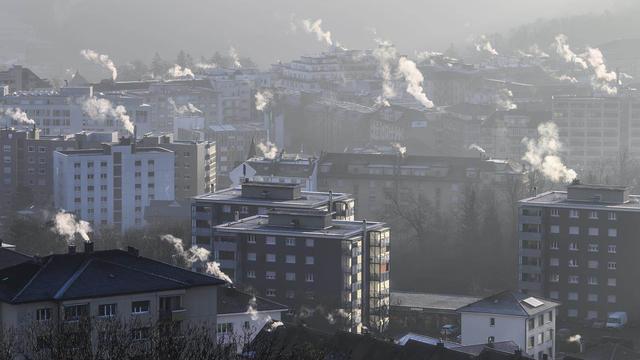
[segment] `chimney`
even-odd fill
[[[237,211],[234,211],[234,221],[238,221],[240,220],[240,216],[239,211],[235,210]]]
[[[127,246],[127,252],[131,255],[137,257],[139,256],[139,250],[136,248],[132,246]]]
[[[84,252],[87,254],[93,253],[94,249],[94,243],[90,241],[85,241],[84,244]]]
[[[76,253],[76,246],[74,245],[68,245],[68,254],[73,255],[77,254]]]
[[[487,346],[491,348],[495,347],[494,346],[495,339],[494,336],[489,336],[487,342]]]
[[[333,212],[333,194],[331,190],[329,190],[328,193],[328,210],[330,213]]]

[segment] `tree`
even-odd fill
[[[151,70],[153,73],[155,77],[160,77],[167,71],[168,67],[165,61],[160,57],[159,53],[156,52],[153,57],[151,63]]]

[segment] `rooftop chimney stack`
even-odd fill
[[[73,255],[77,254],[76,253],[76,246],[74,245],[68,245],[68,254]]]
[[[84,252],[87,254],[93,253],[94,249],[94,243],[90,241],[85,241],[84,244]]]

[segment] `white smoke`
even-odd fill
[[[270,104],[273,99],[273,94],[271,91],[267,90],[262,90],[264,91],[258,91],[255,95],[255,106],[258,111],[264,111],[269,104]]]
[[[239,55],[237,51],[234,47],[230,47],[229,52],[229,56],[233,62],[233,66],[236,68],[242,68],[242,65],[240,61]]]
[[[517,105],[512,101],[513,97],[513,93],[508,89],[505,88],[498,90],[494,97],[495,103],[499,110],[507,111],[517,109]]]
[[[263,154],[266,159],[275,159],[278,153],[278,149],[276,145],[275,144],[268,141],[264,142],[261,142],[256,145]]]
[[[29,118],[27,114],[19,108],[13,109],[9,108],[4,111],[4,115],[12,120],[17,122],[18,124],[29,125],[34,125],[35,121]]]
[[[283,325],[283,323],[279,321],[271,319],[271,316],[259,313],[257,304],[257,300],[254,295],[249,301],[248,307],[246,312],[250,317],[252,321],[262,323],[268,324],[267,331],[271,332],[278,327]]]
[[[576,334],[576,335],[571,336],[568,338],[568,342],[580,342],[581,340],[581,336],[580,334]]]
[[[73,242],[75,234],[79,234],[83,239],[85,241],[90,241],[88,233],[92,232],[92,227],[87,221],[81,220],[76,220],[75,214],[67,213],[60,211],[56,213],[54,220],[54,231],[58,234],[65,237],[69,245]]]
[[[178,107],[173,99],[174,98],[169,98],[168,101],[172,106],[175,112],[180,115],[189,114],[202,113],[202,111],[196,107],[196,106],[191,103],[188,103],[179,107]]]
[[[191,69],[187,68],[189,67],[184,67],[184,68],[177,64],[174,65],[174,66],[170,68],[167,72],[167,76],[168,75],[173,78],[182,78],[189,77],[193,79],[195,76]]]
[[[599,49],[587,47],[585,55],[588,63],[594,71],[594,75],[592,78],[592,85],[594,89],[598,89],[609,94],[617,94],[617,89],[614,82],[618,81],[616,72],[608,71],[604,61],[604,57],[602,53]],[[614,85],[611,85],[612,81]]]
[[[385,106],[389,106],[390,105],[388,100],[395,97],[396,93],[393,82],[392,71],[392,67],[397,57],[397,52],[394,46],[387,41],[376,39],[378,46],[373,52],[374,57],[378,60],[378,72],[382,79],[382,94],[376,101],[376,102]]]
[[[302,23],[304,30],[308,33],[312,33],[316,35],[318,41],[323,42],[332,47],[333,43],[330,31],[324,31],[321,26],[322,24],[322,19],[318,19],[314,21],[310,19],[303,19]]]
[[[280,321],[272,321],[267,330],[270,332],[271,332],[275,330],[279,327],[285,325]]]
[[[186,250],[182,239],[176,237],[170,234],[161,235],[161,240],[170,243],[176,252],[176,256],[184,262],[187,268],[191,268],[196,263],[205,263],[204,269],[206,273],[231,284],[234,282],[220,269],[220,264],[214,261],[209,261],[210,255],[210,251],[204,248],[193,246]]]
[[[415,63],[405,57],[401,57],[398,62],[398,71],[404,78],[407,85],[406,91],[424,106],[427,108],[433,108],[434,104],[426,95],[422,86],[424,79],[423,75],[418,69]]]
[[[439,52],[423,51],[424,52],[420,52],[416,53],[416,57],[420,62],[424,62],[428,61],[430,65],[434,65],[435,63],[433,59],[439,57],[443,56],[443,53]]]
[[[563,34],[558,34],[555,38],[555,47],[556,53],[564,59],[568,63],[573,63],[579,65],[583,70],[588,68],[587,62],[583,58],[579,56],[573,51],[571,49],[568,43],[568,37]]]
[[[104,54],[100,54],[93,50],[89,49],[81,50],[81,55],[85,57],[86,59],[95,63],[102,66],[107,69],[111,72],[112,80],[115,81],[118,75],[117,69],[113,61],[109,57],[108,55]]]
[[[492,55],[493,56],[497,56],[498,54],[489,40],[485,35],[481,35],[476,41],[475,46],[476,51],[481,52],[486,52]]]
[[[82,105],[83,110],[92,120],[99,121],[104,121],[109,118],[112,118],[118,120],[126,131],[133,135],[134,130],[134,126],[128,115],[124,106],[120,105],[114,107],[112,103],[108,99],[91,97],[85,100]]]
[[[525,138],[521,141],[527,146],[527,151],[522,159],[529,163],[534,169],[541,172],[545,177],[554,182],[563,182],[567,183],[573,181],[577,176],[575,171],[566,167],[559,156],[562,145],[559,139],[557,124],[551,122],[539,124],[538,129],[538,140]]]
[[[572,83],[577,83],[578,81],[576,78],[568,75],[563,75],[565,74],[558,76],[554,76],[554,78],[560,81],[564,81]]]
[[[217,64],[213,63],[199,63],[195,64],[195,67],[204,70],[212,70],[218,68]]]
[[[403,156],[405,155],[407,150],[406,146],[404,146],[399,143],[392,143],[392,147],[397,150],[399,154]]]
[[[475,150],[479,152],[484,155],[486,155],[486,151],[481,147],[478,145],[474,143],[469,146],[469,150]]]

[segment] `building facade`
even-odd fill
[[[312,156],[308,156],[301,154],[286,154],[281,152],[270,158],[260,156],[252,157],[232,170],[229,175],[231,181],[233,186],[238,186],[245,180],[261,182],[278,183],[285,183],[300,184],[305,191],[317,191],[317,167],[318,159]]]

